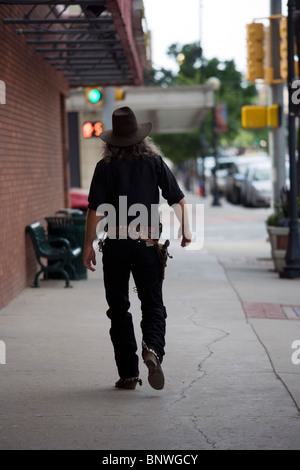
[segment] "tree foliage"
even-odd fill
[[[245,81],[243,75],[237,70],[233,60],[221,62],[216,58],[209,60],[202,57],[202,50],[196,42],[182,46],[173,43],[168,50],[168,55],[178,63],[179,69],[177,74],[172,71],[164,69],[148,71],[145,75],[145,85],[155,85],[164,87],[185,85],[205,84],[210,77],[217,77],[222,85],[216,93],[216,103],[227,103],[228,126],[226,131],[219,133],[219,143],[224,147],[233,145],[240,146],[246,142],[245,133],[241,126],[241,106],[254,103],[257,98],[257,88],[252,84]],[[204,128],[204,134],[200,132],[200,127],[191,133],[173,134],[157,134],[153,137],[165,154],[175,162],[180,162],[200,155],[201,147],[206,154],[211,153],[212,143],[212,112],[205,117]],[[249,142],[257,142],[263,139],[267,142],[267,130],[253,132],[248,130]]]

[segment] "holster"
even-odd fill
[[[157,242],[155,244],[158,254],[161,266],[161,278],[163,281],[165,273],[165,269],[167,265],[167,261],[168,257],[170,258],[174,258],[169,254],[168,249],[168,248],[170,244],[169,240],[166,240],[164,244]]]
[[[170,258],[174,258],[168,253],[168,248],[170,244],[169,240],[167,240],[163,243],[159,243],[158,240],[157,240],[150,238],[142,238],[138,240],[142,240],[145,242],[155,245],[158,255],[161,266],[161,278],[163,281],[165,274],[165,269],[167,265],[167,259]],[[99,240],[98,245],[99,251],[101,252],[103,251],[103,247],[107,233],[106,233],[103,238]],[[162,225],[160,222],[159,227],[159,236],[161,235],[162,231]],[[117,236],[119,235],[119,232],[116,232]],[[151,235],[150,233],[149,236]]]

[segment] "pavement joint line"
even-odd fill
[[[273,266],[273,260],[271,259],[263,259],[247,257],[243,257],[239,256],[240,257],[219,257],[218,259],[220,263],[224,266],[232,265],[236,265],[240,266],[244,264],[248,265],[257,266],[266,266],[268,267]]]
[[[296,306],[298,307],[293,307],[294,312],[296,313],[297,317],[300,317],[300,307]]]
[[[298,320],[300,315],[297,314],[297,310],[298,309],[283,305],[283,309],[289,319],[296,320],[294,319]]]
[[[273,319],[296,320],[300,320],[300,317],[292,317],[287,315],[285,309],[289,308],[294,310],[294,312],[296,308],[300,313],[300,306],[294,305],[282,304],[278,304],[266,302],[251,302],[243,301],[243,307],[247,318],[256,318]]]

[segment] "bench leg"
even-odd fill
[[[72,275],[74,280],[78,280],[78,276],[76,272],[76,270],[72,262],[70,261],[67,266],[71,273],[71,277]]]
[[[70,284],[70,279],[68,274],[66,270],[62,269],[60,271],[63,275],[64,276],[66,281],[65,286],[65,288],[73,287]]]
[[[32,286],[33,288],[37,288],[39,287],[39,283],[38,279],[40,275],[43,271],[43,269],[41,269],[36,275],[34,280],[34,284]]]
[[[73,286],[71,285],[70,284],[70,278],[68,272],[62,267],[61,267],[57,269],[57,272],[61,272],[65,279],[65,286],[66,288],[70,288]],[[35,288],[41,287],[39,285],[39,277],[42,272],[44,272],[45,278],[45,280],[48,279],[48,274],[47,270],[43,269],[41,269],[36,275],[34,281],[34,285],[33,283],[32,287]]]

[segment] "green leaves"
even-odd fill
[[[236,69],[234,59],[222,62],[215,58],[208,60],[204,57],[199,43],[194,43],[181,46],[173,43],[169,48],[167,54],[173,58],[179,69],[177,74],[173,71],[162,69],[145,72],[145,85],[167,87],[171,86],[205,84],[210,77],[217,77],[221,82],[221,87],[216,93],[216,103],[227,103],[228,121],[227,131],[219,133],[219,142],[224,147],[235,145],[240,148],[246,143],[251,146],[262,139],[268,142],[267,130],[253,131],[247,131],[247,138],[241,124],[241,107],[248,104],[254,104],[257,99],[257,90],[253,84],[245,80],[243,74]],[[159,145],[166,156],[176,163],[200,156],[200,127],[193,132],[184,134],[153,135],[155,142]],[[212,128],[212,113],[208,113],[205,119],[204,127],[205,139],[208,153],[212,152],[213,137]]]

